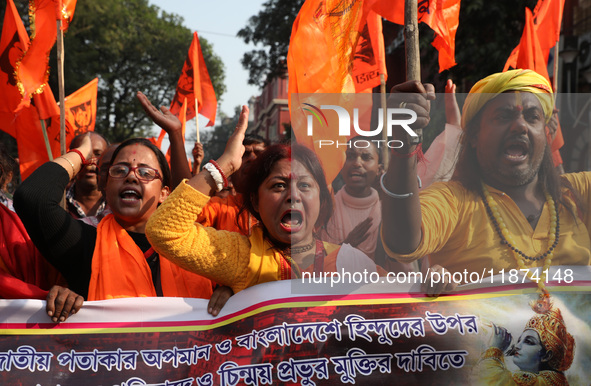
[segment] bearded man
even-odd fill
[[[409,144],[391,159],[389,168],[381,182],[384,194],[382,240],[388,255],[402,262],[410,262],[428,254],[432,262],[452,272],[477,272],[486,276],[498,274],[500,270],[523,269],[561,265],[589,265],[591,261],[591,214],[587,207],[591,201],[591,172],[558,175],[553,165],[544,127],[553,113],[554,96],[545,78],[530,70],[514,70],[492,75],[480,81],[472,88],[464,104],[462,116],[463,136],[455,173],[451,181],[434,184],[420,193],[417,175],[416,144],[411,144],[402,130],[394,133],[395,137]],[[390,101],[417,112],[417,125],[424,127],[428,123],[429,101],[434,98],[433,86],[408,82],[394,87]]]

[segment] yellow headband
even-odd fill
[[[554,107],[554,96],[550,85],[546,78],[531,70],[526,70],[518,69],[499,73],[493,74],[481,80],[474,85],[467,97],[463,107],[461,126],[464,130],[468,124],[488,102],[503,92],[512,91],[532,92],[540,102],[546,118],[546,122],[551,118]]]

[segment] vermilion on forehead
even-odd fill
[[[117,155],[115,159],[112,160],[112,164],[123,163],[130,163],[128,164],[136,163],[142,166],[149,166],[156,169],[161,172],[160,164],[159,163],[157,157],[151,149],[141,144],[133,144],[121,149]]]

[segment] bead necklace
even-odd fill
[[[543,295],[548,293],[545,288],[546,276],[552,261],[554,255],[553,252],[559,241],[559,218],[554,201],[549,193],[545,192],[545,196],[550,214],[550,228],[548,234],[548,242],[550,245],[546,252],[536,257],[530,257],[515,247],[515,241],[509,232],[501,216],[496,203],[485,184],[482,182],[482,187],[483,201],[488,215],[492,222],[495,229],[501,240],[501,245],[506,245],[515,253],[513,254],[519,268],[527,272],[527,276],[531,281],[535,281]],[[537,278],[533,278],[533,273],[525,267],[525,259],[532,261],[537,261],[544,259],[541,277]]]

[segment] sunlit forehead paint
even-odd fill
[[[518,91],[515,92],[516,103],[516,107],[517,111],[523,111],[523,102],[521,93]]]

